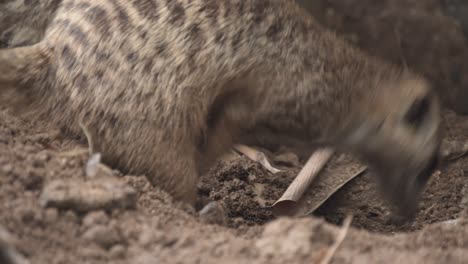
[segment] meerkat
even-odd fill
[[[151,182],[179,200],[195,204],[197,176],[206,171],[220,155],[234,144],[265,139],[301,147],[321,145],[352,153],[374,168],[383,193],[405,215],[412,215],[416,210],[420,194],[437,164],[440,142],[440,104],[427,81],[422,77],[365,54],[322,27],[292,0],[63,0],[42,40],[34,45],[0,50],[0,103],[20,114],[34,112],[37,116],[65,129],[70,136],[82,134],[80,124],[86,127],[93,140],[94,151],[102,153],[105,162],[128,173],[145,174]]]

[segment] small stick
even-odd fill
[[[85,135],[87,139],[89,149],[89,155],[92,155],[94,152],[94,147],[90,131],[88,129],[83,123],[80,119],[79,124],[79,125]]]
[[[318,174],[330,159],[335,151],[330,148],[323,148],[325,149],[320,149],[313,153],[308,160],[305,165],[288,188],[278,200],[273,204],[273,210],[276,215],[287,215],[291,216],[295,214],[297,210],[297,203],[301,198],[312,182]]]
[[[345,219],[342,227],[337,237],[335,242],[332,246],[327,252],[327,253],[320,263],[321,264],[329,264],[331,260],[335,254],[337,250],[344,240],[349,230],[350,225],[352,221],[353,216],[352,215],[348,215]]]
[[[259,163],[269,171],[274,174],[278,172],[280,172],[280,170],[273,167],[268,160],[265,154],[262,152],[256,150],[251,147],[244,145],[236,145],[235,144],[234,149],[240,153],[241,153],[246,156],[250,159],[254,161]]]
[[[113,174],[112,169],[105,165],[101,163],[101,153],[95,152],[94,143],[89,130],[83,123],[80,119],[79,125],[83,131],[87,139],[89,148],[88,147],[89,156],[90,156],[86,164],[85,171],[86,176],[90,178],[96,177],[97,175],[104,176],[112,176]]]

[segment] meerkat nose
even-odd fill
[[[412,187],[406,191],[406,193],[398,199],[397,205],[400,217],[405,221],[409,221],[413,219],[416,215],[418,204],[419,195],[421,191],[427,183],[432,175],[439,165],[440,159],[439,151],[435,151],[430,158],[424,167],[420,171],[416,176],[415,182],[411,185]]]

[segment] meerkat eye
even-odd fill
[[[404,117],[405,122],[410,125],[417,128],[421,125],[424,119],[429,111],[430,107],[430,98],[429,96],[426,96],[419,98],[414,101],[406,113]]]

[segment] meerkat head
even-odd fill
[[[374,87],[369,87],[364,94],[352,99],[352,115],[356,115],[351,120],[347,134],[343,137],[344,143],[352,149],[365,160],[374,171],[383,193],[397,208],[400,215],[410,219],[416,213],[420,195],[433,172],[438,165],[441,138],[440,131],[440,107],[438,99],[431,89],[429,83],[423,79],[408,73],[403,73],[393,80],[387,81],[377,81]]]

